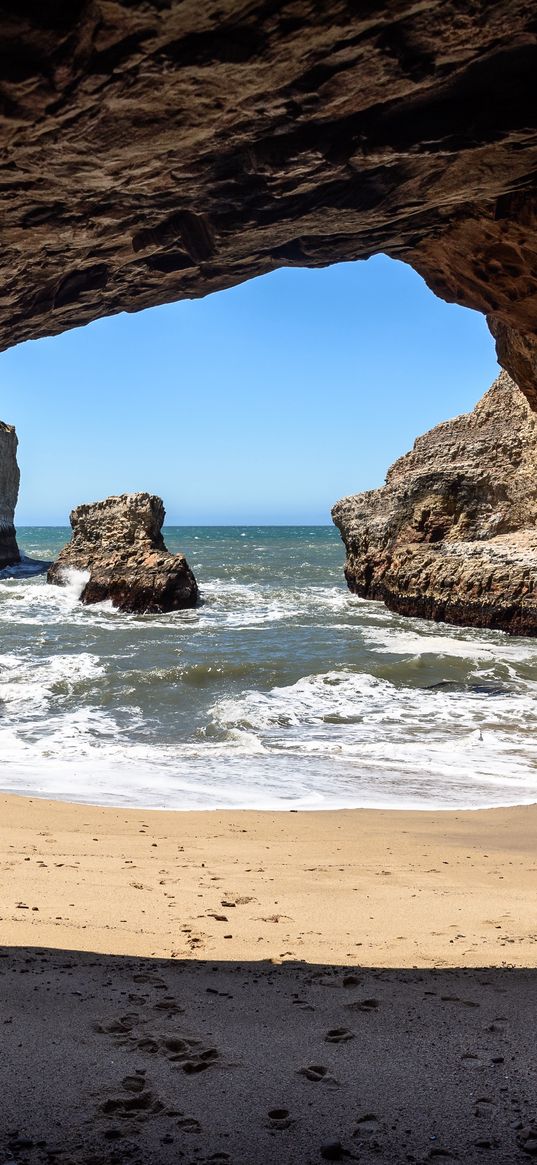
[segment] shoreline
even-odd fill
[[[20,791],[16,788],[0,788],[0,797],[12,797],[28,801],[44,801],[48,803],[108,810],[115,812],[130,812],[164,814],[241,814],[245,813],[285,815],[291,813],[299,814],[350,813],[387,813],[397,815],[401,813],[419,814],[456,814],[489,813],[497,811],[523,810],[537,805],[537,795],[533,790],[526,800],[521,800],[497,803],[450,805],[424,801],[420,804],[406,803],[402,800],[397,804],[390,803],[360,804],[343,804],[323,802],[319,804],[297,804],[293,803],[261,806],[245,804],[192,806],[125,803],[121,801],[119,795],[117,801],[92,799],[82,797],[64,796],[60,793],[37,791],[27,787]]]
[[[537,805],[481,810],[147,810],[104,807],[3,794],[0,798],[0,856],[4,886],[0,930],[3,946],[47,947],[154,958],[247,960],[392,967],[537,967],[537,938],[534,909],[537,865],[534,855]]]

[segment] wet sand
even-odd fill
[[[0,799],[1,951],[0,1163],[188,1162],[275,1165],[350,1159],[397,1162],[441,1159],[523,1161],[537,1148],[534,1035],[537,1018],[537,807],[458,813],[331,812],[317,813],[160,813],[96,808],[2,795]]]

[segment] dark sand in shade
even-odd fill
[[[366,1162],[448,1161],[523,1162],[537,1152],[537,1010],[537,807],[469,813],[141,813],[2,796],[0,803],[1,930],[0,987],[0,1164],[40,1165],[76,1163],[302,1165],[336,1159]]]

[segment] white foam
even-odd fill
[[[72,567],[64,567],[60,572],[61,585],[69,594],[70,598],[76,602],[79,600],[86,584],[89,580],[90,576],[89,570],[79,570]]]
[[[239,729],[258,734],[266,751],[348,765],[369,773],[370,795],[389,773],[398,779],[403,800],[414,783],[430,805],[452,804],[462,795],[468,804],[479,804],[488,790],[502,790],[509,801],[515,789],[531,797],[537,795],[537,708],[531,692],[509,692],[492,696],[479,692],[428,690],[400,687],[367,674],[334,672],[302,678],[298,683],[264,693],[248,691],[238,700],[223,700],[212,709],[215,722],[228,730]],[[340,773],[332,768],[332,779],[337,783]]]
[[[500,633],[463,629],[458,633],[440,635],[425,624],[417,632],[392,628],[375,628],[367,627],[362,630],[364,640],[381,653],[416,656],[433,655],[437,657],[448,656],[480,662],[504,660],[517,663],[527,661],[537,664],[537,642],[528,639],[508,640]]]
[[[64,694],[72,694],[78,684],[104,674],[104,667],[97,656],[86,652],[70,655],[55,655],[39,661],[13,654],[0,655],[0,705],[23,720],[28,716],[34,716],[37,710],[49,706],[60,686],[64,690]]]
[[[78,600],[87,575],[74,571],[63,588],[38,579],[0,579],[0,623],[5,653],[0,656],[0,752],[2,787],[78,800],[183,808],[217,807],[304,808],[347,806],[466,807],[531,801],[537,798],[537,714],[534,695],[537,672],[537,642],[509,639],[501,634],[439,627],[393,617],[382,605],[357,599],[341,587],[247,584],[229,578],[204,587],[204,604],[195,610],[160,616],[124,616],[107,604],[85,607]],[[182,676],[199,665],[191,649],[200,637],[203,673],[212,649],[238,650],[238,676],[251,644],[265,629],[279,661],[290,636],[303,628],[308,659],[307,635],[322,626],[323,638],[313,643],[317,652],[341,631],[345,661],[356,658],[356,667],[331,667],[268,691],[250,689],[212,703],[203,728],[185,739],[170,728],[176,694],[187,701]],[[146,698],[160,682],[170,718],[165,739],[160,707]],[[145,672],[137,661],[140,643],[155,654],[155,667]],[[412,686],[420,677],[436,679],[437,669],[441,680],[455,680],[453,688]],[[448,662],[441,668],[431,667],[431,657]],[[264,666],[270,656],[256,656]]]
[[[296,617],[302,613],[303,607],[299,592],[279,591],[273,587],[258,585],[247,585],[228,581],[224,584],[205,585],[202,589],[202,605],[199,609],[197,621],[200,627],[224,626],[236,629],[261,626],[266,623],[277,622]]]
[[[265,584],[244,584],[226,580],[224,584],[205,584],[202,589],[202,605],[198,611],[199,627],[222,626],[239,629],[250,627],[254,628],[267,624],[307,618],[313,615],[347,611],[355,609],[359,601],[342,587],[305,586],[301,587],[276,587]]]

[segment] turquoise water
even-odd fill
[[[65,588],[48,586],[43,575],[29,575],[27,567],[0,574],[0,785],[6,790],[106,803],[183,808],[216,807],[306,808],[346,806],[455,807],[530,802],[537,798],[537,641],[404,619],[349,594],[343,581],[343,546],[333,527],[186,527],[165,530],[169,550],[184,550],[198,578],[202,600],[197,610],[161,616],[125,616],[105,604],[85,608],[77,601],[83,580],[74,574]],[[18,528],[19,544],[28,557],[51,559],[69,537],[68,528]]]

